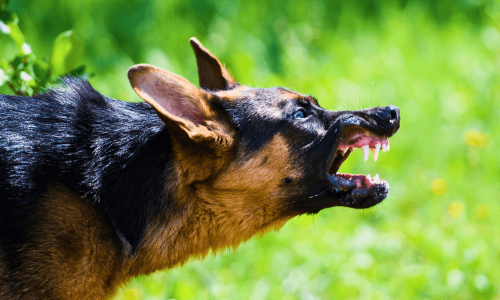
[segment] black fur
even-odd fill
[[[15,251],[23,242],[25,224],[30,212],[37,207],[36,199],[46,192],[49,184],[63,184],[101,208],[124,243],[134,249],[138,247],[147,223],[146,217],[157,205],[168,206],[163,193],[171,168],[169,164],[170,144],[169,134],[155,111],[146,103],[129,103],[108,98],[95,91],[87,81],[68,77],[63,79],[61,86],[46,93],[28,97],[0,95],[0,201],[0,248],[4,249],[9,261],[15,264]]]
[[[308,126],[313,127],[317,124],[302,124],[301,130],[297,130],[291,121],[293,113],[300,107],[298,101],[286,101],[291,99],[282,96],[284,92],[291,92],[280,87],[275,87],[271,88],[254,88],[246,90],[240,94],[243,96],[237,101],[228,101],[223,103],[223,109],[229,113],[232,123],[235,124],[237,130],[246,154],[250,155],[266,144],[279,132],[283,133],[289,131],[294,135],[293,139],[299,140],[302,142],[316,138],[316,128],[305,128]],[[297,135],[307,135],[308,131],[311,133],[309,137]]]

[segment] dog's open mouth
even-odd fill
[[[369,152],[372,152],[373,158],[376,162],[380,149],[384,152],[390,150],[389,142],[386,137],[379,136],[361,127],[353,126],[346,130],[342,136],[331,165],[328,172],[328,179],[332,185],[332,188],[344,193],[343,201],[346,206],[358,208],[363,208],[372,206],[383,200],[388,195],[388,183],[380,178],[378,174],[372,177],[369,175],[338,173],[340,166],[356,148],[360,148],[363,153],[365,162],[369,156]]]

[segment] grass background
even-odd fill
[[[226,0],[216,2],[196,0],[116,1],[11,0],[8,9],[19,14],[19,25],[32,49],[41,57],[49,55],[55,36],[72,27],[86,47],[82,63],[96,75],[89,80],[102,94],[129,101],[140,101],[128,84],[126,70],[135,63],[149,63],[179,74],[194,83],[198,83],[196,61],[187,39],[194,35],[222,60],[240,83],[260,87],[282,86],[315,96],[323,107],[331,109],[355,109],[394,104],[401,108],[401,131],[391,139],[391,151],[380,154],[378,162],[363,162],[361,151],[354,153],[340,169],[345,172],[379,174],[391,184],[391,194],[383,203],[371,209],[360,211],[343,208],[326,209],[315,216],[302,216],[289,221],[280,232],[252,239],[236,251],[198,261],[191,261],[183,267],[132,280],[114,299],[462,299],[500,299],[500,155],[494,150],[500,146],[500,2],[483,0],[435,1],[406,1],[358,0],[348,1],[290,0],[286,2]],[[10,59],[17,53],[16,44],[0,34],[0,57]],[[10,93],[4,85],[0,92]]]

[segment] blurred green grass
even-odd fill
[[[324,107],[337,110],[363,108],[393,104],[401,107],[401,131],[391,139],[391,152],[380,154],[378,162],[364,162],[359,151],[343,164],[341,172],[378,174],[391,183],[391,194],[383,203],[371,209],[360,211],[343,208],[326,209],[315,216],[302,216],[289,221],[281,231],[252,239],[237,250],[200,261],[191,261],[183,267],[132,280],[114,299],[482,299],[500,299],[500,157],[494,149],[500,146],[500,2],[483,0],[439,1],[289,1],[285,4],[271,1],[117,1],[83,1],[12,0],[8,8],[17,13],[21,21],[19,25],[33,49],[42,57],[50,53],[51,43],[60,32],[73,28],[85,45],[84,63],[97,75],[90,79],[95,88],[106,95],[129,101],[140,101],[128,84],[126,70],[135,63],[153,64],[181,75],[197,84],[196,61],[187,40],[194,35],[220,58],[242,84],[266,87],[279,85],[314,95]],[[0,41],[0,53],[7,57],[15,54],[15,45],[3,37]],[[0,93],[10,93],[6,88],[0,88]]]

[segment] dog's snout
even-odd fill
[[[393,126],[394,130],[393,131],[394,133],[399,129],[400,125],[400,111],[398,107],[393,105],[388,105],[390,106],[385,107],[383,113],[382,111],[383,118],[385,121],[390,122]]]
[[[389,112],[391,120],[392,121],[398,121],[399,123],[400,117],[400,111],[398,107],[391,105],[389,106],[388,107]]]
[[[398,107],[393,105],[389,105],[388,107],[387,105],[387,110],[389,111],[389,115],[392,122],[398,122],[399,124],[399,109]]]
[[[390,106],[385,107],[382,113],[383,117],[385,121],[394,122],[395,122],[399,121],[400,117],[400,112],[399,108],[393,105],[388,105]]]

